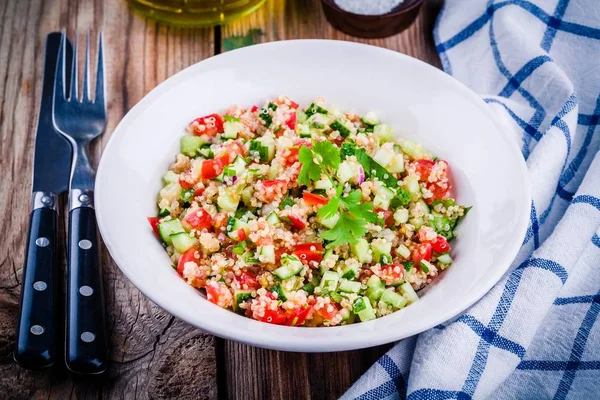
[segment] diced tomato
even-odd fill
[[[204,160],[202,163],[201,173],[202,179],[212,179],[216,177],[221,174],[225,166],[227,166],[230,162],[230,157],[228,153],[224,155],[219,157],[212,160]]]
[[[378,214],[383,214],[383,218],[385,226],[388,227],[394,225],[395,220],[394,222],[393,212],[389,210],[387,210],[380,208],[378,208],[373,211]]]
[[[290,101],[290,108],[297,109],[299,108],[299,104],[291,100]]]
[[[247,155],[247,151],[245,147],[240,143],[236,141],[234,141],[229,143],[226,147],[227,151],[227,153],[229,156],[227,164],[233,162],[238,155],[244,157]]]
[[[191,188],[195,185],[195,183],[191,177],[191,173],[190,171],[180,174],[179,179],[179,183],[182,188],[186,190],[190,189]]]
[[[275,132],[275,135],[277,138],[281,137],[284,133],[285,132],[285,128],[282,126],[279,126]]]
[[[288,216],[287,218],[289,219],[293,227],[299,230],[305,229],[306,228],[306,224],[300,218],[293,216]]]
[[[198,186],[200,187],[196,187],[195,190],[194,195],[195,197],[198,196],[202,195],[205,190],[205,187],[203,186]]]
[[[435,162],[431,160],[416,160],[418,161],[414,161],[414,163],[415,169],[417,173],[421,178],[421,180],[427,181],[428,179],[432,169],[435,164]]]
[[[258,110],[258,106],[254,105],[253,105],[250,110],[251,113],[252,111],[252,113]]]
[[[285,324],[287,320],[287,316],[285,312],[279,307],[277,309],[273,310],[269,308],[265,309],[264,315],[261,317],[257,317],[256,319],[262,322],[266,322],[268,323],[280,325]]]
[[[297,120],[297,115],[294,111],[286,121],[285,123],[288,127],[290,129],[295,129],[296,124]]]
[[[184,224],[188,225],[193,229],[199,230],[212,228],[213,220],[211,216],[206,210],[200,208],[188,213],[183,220]]]
[[[442,186],[440,186],[436,183],[432,183],[426,188],[432,192],[433,196],[424,200],[429,204],[436,200],[441,200],[447,197],[450,188],[448,184],[446,183]]]
[[[450,246],[448,242],[444,236],[438,234],[438,235],[435,241],[431,243],[432,249],[434,251],[441,254],[441,253],[445,253],[449,251],[450,250]]]
[[[218,230],[223,227],[225,227],[228,219],[228,214],[226,213],[217,213],[213,218],[213,222],[212,224],[215,229]]]
[[[323,307],[317,310],[317,313],[323,317],[325,319],[330,320],[337,314],[338,310],[338,308],[333,304],[328,304]]]
[[[262,181],[263,186],[265,187],[269,187],[285,183],[285,181],[275,179],[277,180],[266,180]]]
[[[239,229],[237,232],[238,237],[239,241],[243,241],[246,240],[246,233],[244,229]]]
[[[396,283],[402,280],[404,276],[404,266],[399,264],[393,264],[389,265],[385,265],[380,268],[376,273],[377,276],[383,280],[388,284]]]
[[[287,151],[284,156],[284,165],[286,166],[290,166],[297,162],[298,162],[299,147],[298,146],[288,147]]]
[[[327,197],[315,194],[308,192],[304,191],[306,192],[303,192],[303,198],[304,202],[308,205],[323,205],[327,204],[329,200]]]
[[[292,326],[298,326],[302,325],[305,321],[312,308],[313,307],[308,305],[304,305],[298,307],[291,311],[288,311],[287,316],[287,325]]]
[[[279,248],[275,250],[275,256],[276,264],[280,264],[281,257],[285,252],[285,254],[289,254],[291,253],[289,249],[283,248]]]
[[[218,133],[223,132],[223,118],[218,114],[211,114],[206,116],[195,119],[192,123],[193,130],[195,135],[199,136],[205,134],[209,136],[214,136]]]
[[[301,261],[307,261],[305,262],[313,261],[320,262],[323,258],[323,247],[321,243],[306,243],[297,245],[296,244],[293,254],[297,256]]]
[[[223,306],[224,302],[226,296],[231,296],[230,292],[224,285],[219,283],[215,281],[208,281],[205,287],[207,294],[207,300],[217,305]]]
[[[158,229],[158,227],[160,219],[157,217],[147,217],[147,219],[151,226],[154,232],[157,237],[160,237]]]
[[[421,260],[431,261],[432,245],[429,243],[421,243],[415,247],[412,253],[412,258],[414,263],[417,268]]]
[[[243,272],[240,276],[236,278],[242,288],[246,285],[248,289],[258,289],[262,286],[260,284],[256,279],[256,275],[253,274],[249,272]]]
[[[197,250],[194,248],[190,248],[180,256],[177,267],[177,272],[181,275],[183,274],[184,266],[187,262],[193,261],[196,262],[195,253]]]

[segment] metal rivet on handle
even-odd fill
[[[44,291],[47,287],[47,286],[46,282],[42,281],[37,281],[33,283],[33,288],[38,291]]]
[[[45,330],[44,329],[42,326],[38,325],[34,325],[30,327],[30,332],[35,335],[39,335],[43,334]]]
[[[81,295],[85,296],[87,297],[92,295],[94,291],[93,290],[90,286],[85,285],[81,287],[80,287],[79,291]]]
[[[92,243],[88,240],[86,239],[82,239],[84,240],[79,241],[78,245],[81,249],[86,250],[90,249],[92,247]]]
[[[81,194],[78,199],[85,207],[89,201],[89,196],[85,194]]]
[[[48,207],[51,207],[53,203],[53,199],[49,196],[45,195],[41,198],[42,205],[43,204]]]
[[[83,341],[87,343],[93,342],[95,340],[95,336],[93,333],[89,332],[85,331],[87,332],[83,332],[80,337],[82,341]]]
[[[45,237],[38,237],[35,242],[37,246],[41,247],[45,247],[49,245],[50,241]]]

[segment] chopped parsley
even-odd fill
[[[309,185],[311,181],[316,181],[320,179],[322,174],[326,174],[330,179],[340,165],[340,152],[338,148],[329,141],[314,142],[312,149],[306,146],[302,146],[299,151],[298,159],[303,164],[298,179],[299,185]]]

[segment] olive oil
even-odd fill
[[[266,0],[127,0],[129,4],[133,9],[150,18],[169,24],[185,27],[192,27],[211,26],[224,23],[231,20],[248,14],[256,10],[263,5]]]

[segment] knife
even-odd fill
[[[57,207],[58,197],[68,190],[72,150],[69,142],[54,130],[52,117],[54,81],[57,57],[61,40],[61,32],[52,32],[47,37],[41,101],[36,134],[34,157],[32,195],[32,210],[30,214],[29,229],[22,283],[20,309],[14,354],[15,361],[24,368],[37,369],[51,366],[56,362],[59,330],[58,319],[59,307],[57,277],[58,266],[57,249]],[[67,55],[68,60],[72,57],[72,48],[68,42]]]

